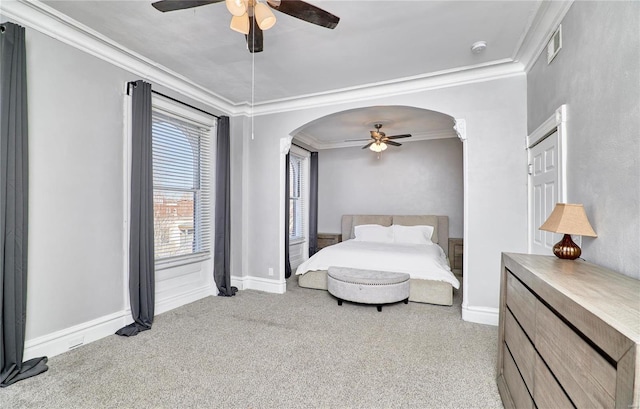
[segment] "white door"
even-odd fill
[[[529,148],[529,176],[528,180],[529,196],[529,234],[530,252],[534,254],[552,254],[552,247],[559,239],[559,235],[538,229],[546,220],[554,208],[557,202],[562,201],[560,181],[560,160],[558,131],[557,130]]]

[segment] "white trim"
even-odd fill
[[[132,137],[131,117],[132,101],[132,97],[125,92],[129,85],[125,83],[125,90],[123,94],[123,191],[123,237],[123,244],[122,248],[123,254],[122,277],[123,283],[123,310],[130,310],[129,279],[129,247],[130,235],[129,230],[131,190],[131,163],[132,159],[131,155]]]
[[[131,316],[125,311],[121,311],[116,313],[111,314],[64,329],[39,337],[25,341],[24,359],[25,361],[35,357],[43,356],[52,357],[63,353],[80,346],[100,339],[113,334],[119,329],[132,322]]]
[[[303,131],[297,132],[294,131],[296,140],[305,144],[314,149],[320,150],[340,148],[351,147],[362,147],[362,142],[347,142],[343,141],[335,142],[327,142],[321,141]],[[448,130],[441,130],[437,131],[423,132],[412,133],[412,138],[402,142],[407,143],[428,140],[445,139],[455,137],[454,133]]]
[[[212,252],[209,249],[209,251],[192,254],[170,257],[158,260],[155,261],[155,271],[165,270],[190,264],[200,263],[209,260],[213,258]]]
[[[42,336],[25,341],[24,359],[25,361],[35,357],[43,356],[52,357],[76,348],[115,334],[117,330],[133,322],[130,309],[127,308],[121,311],[114,313]],[[157,302],[155,306],[155,316],[212,295],[212,288],[206,285]]]
[[[459,139],[463,142],[467,141],[466,124],[466,120],[464,119],[455,119],[455,123],[453,128],[457,135]]]
[[[537,144],[551,134],[557,129],[566,135],[567,108],[567,104],[563,104],[545,121],[529,135],[526,138],[526,147],[530,148]]]
[[[206,128],[210,133],[217,123],[217,119],[213,116],[202,113],[192,108],[187,107],[183,104],[171,100],[163,96],[154,93],[152,96],[152,108],[159,111],[163,114],[184,121],[191,123],[195,126]]]
[[[513,77],[525,74],[521,64],[508,61],[502,61],[492,66],[482,67],[462,71],[454,70],[444,71],[417,76],[397,79],[369,84],[361,86],[310,94],[284,99],[267,101],[262,103],[257,103],[254,107],[254,115],[257,116],[349,103],[415,93],[428,90],[432,90]]]
[[[283,276],[280,280],[270,279],[266,279],[262,277],[246,276],[243,277],[231,276],[231,284],[241,290],[248,290],[248,289],[261,291],[270,293],[283,294],[286,292],[286,282]]]
[[[572,5],[574,0],[564,0],[560,1],[542,1],[534,20],[528,30],[522,45],[516,55],[515,60],[521,62],[524,66],[524,71],[528,73],[541,55],[546,49],[548,43],[553,34],[562,21]]]
[[[285,226],[285,207],[287,204],[288,199],[285,199],[285,191],[286,187],[284,182],[286,177],[286,155],[290,149],[293,136],[289,135],[284,137],[280,138],[280,150],[279,183],[279,200],[280,204],[279,209],[279,222],[278,226]],[[280,281],[284,283],[285,277],[285,264],[284,255],[285,232],[283,227],[279,229],[279,266],[277,275]],[[286,284],[283,288],[282,293],[286,292]],[[249,279],[250,275],[245,278]],[[276,291],[267,291],[270,292],[278,292]]]
[[[499,311],[497,308],[468,306],[462,306],[462,319],[465,321],[495,326],[498,326],[499,320]]]
[[[567,105],[563,104],[545,121],[529,135],[526,137],[527,163],[531,165],[530,149],[557,131],[558,167],[558,192],[559,196],[556,202],[567,203],[567,173],[566,169],[567,163]],[[531,254],[533,245],[532,240],[534,226],[533,225],[533,198],[531,194],[531,176],[527,175],[527,202],[528,206],[527,213],[528,223],[527,246],[527,251]]]
[[[156,302],[155,307],[155,314],[156,316],[163,313],[196,301],[209,296],[215,296],[216,292],[215,286],[206,285],[175,295],[171,296]]]
[[[347,88],[262,102],[252,106],[246,101],[235,103],[150,60],[145,57],[126,48],[94,30],[37,0],[0,1],[0,9],[6,16],[53,38],[126,70],[151,82],[176,91],[187,97],[230,115],[249,115],[253,116],[346,103],[376,98],[407,94],[429,90],[506,78],[528,72],[533,65],[571,5],[573,1],[543,1],[515,55],[515,59],[509,58],[479,65],[463,67]]]
[[[468,183],[468,150],[466,126],[466,120],[462,118],[456,118],[454,129],[456,132],[463,145],[463,227],[463,242],[467,242],[468,236],[469,204]],[[462,306],[463,310],[467,307],[468,297],[468,279],[469,275],[468,260],[468,251],[466,245],[463,248],[463,273],[463,293]]]
[[[8,17],[53,38],[141,77],[151,82],[179,92],[183,95],[205,104],[222,112],[231,112],[238,111],[238,107],[227,99],[195,83],[183,76],[133,51],[126,48],[96,31],[78,22],[64,14],[37,0],[0,1],[0,11]]]

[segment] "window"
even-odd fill
[[[307,217],[306,214],[306,203],[308,194],[307,190],[308,168],[308,152],[296,149],[292,146],[289,157],[290,164],[289,179],[289,231],[290,241],[300,241],[305,239],[306,235],[305,221]]]
[[[209,253],[211,244],[211,139],[212,129],[215,125],[214,118],[201,118],[201,115],[158,99],[154,98],[152,120],[154,207],[154,241],[156,262],[182,257],[182,258]]]

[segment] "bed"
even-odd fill
[[[408,216],[404,215],[343,215],[342,220],[342,242],[321,250],[298,267],[296,273],[300,287],[327,290],[327,270],[329,266],[337,266],[384,271],[406,272],[411,275],[409,301],[451,306],[453,301],[453,288],[459,288],[459,283],[449,268],[447,255],[449,232],[447,216],[425,215]],[[394,226],[434,226],[430,245],[398,245],[386,242],[376,242],[367,244],[354,240],[357,225],[362,232],[363,225]],[[421,268],[415,268],[419,264]]]

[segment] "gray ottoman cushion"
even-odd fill
[[[394,303],[408,299],[409,295],[409,274],[380,271],[364,270],[342,267],[330,267],[328,270],[328,278],[327,283],[328,291],[338,299],[362,303],[379,305],[389,303]]]

